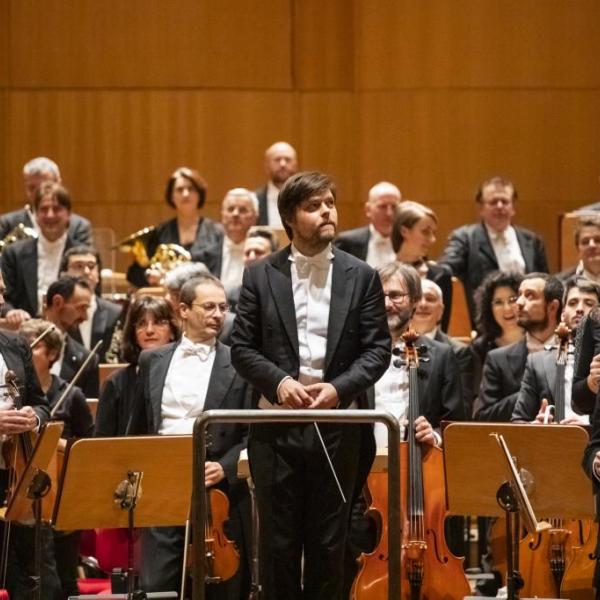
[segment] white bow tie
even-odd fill
[[[191,356],[198,356],[203,362],[207,360],[208,357],[212,348],[204,344],[195,344],[191,342],[186,343],[182,343],[182,352],[184,357]]]

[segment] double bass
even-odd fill
[[[400,454],[401,474],[401,489],[405,492],[401,498],[402,532],[388,532],[386,519],[387,511],[386,482],[387,476],[383,474],[370,474],[367,483],[372,498],[371,511],[376,510],[381,527],[381,535],[375,551],[359,558],[360,569],[353,586],[351,596],[352,600],[387,600],[388,588],[388,535],[402,535],[401,570],[401,600],[453,600],[470,595],[470,588],[462,566],[463,560],[453,555],[447,547],[444,531],[444,523],[447,513],[442,449],[435,447],[424,448],[416,439],[413,425],[420,413],[417,369],[420,359],[419,354],[422,349],[416,347],[417,333],[410,331],[403,335],[405,346],[404,364],[408,367],[409,391],[407,441],[401,443]]]

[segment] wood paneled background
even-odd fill
[[[199,169],[210,183],[206,213],[215,217],[224,192],[233,186],[256,187],[263,182],[262,152],[272,141],[286,139],[297,147],[302,167],[330,171],[339,182],[342,227],[362,224],[362,204],[370,185],[383,178],[397,183],[406,197],[426,203],[438,212],[441,222],[436,250],[440,252],[449,230],[476,217],[472,193],[481,179],[497,172],[513,178],[520,192],[517,222],[543,233],[553,266],[557,267],[557,215],[600,197],[600,35],[600,2],[594,0],[240,0],[0,0],[0,196],[3,211],[22,205],[21,166],[31,157],[45,154],[58,162],[75,201],[75,210],[122,236],[171,214],[163,201],[164,182],[175,167],[185,164]]]

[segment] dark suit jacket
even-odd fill
[[[258,218],[257,225],[268,225],[267,191],[267,187],[266,185],[255,190],[259,205],[259,214]]]
[[[575,358],[572,394],[572,407],[577,413],[591,415],[595,410],[597,394],[590,390],[587,381],[590,370],[590,364],[593,357],[600,353],[600,309],[595,308],[582,320],[577,328],[577,332],[575,340]]]
[[[461,386],[463,397],[464,419],[470,419],[472,412],[472,406],[474,398],[473,378],[474,374],[473,356],[468,346],[450,337],[441,331],[437,330],[434,340],[447,345],[451,348],[457,363],[460,375]]]
[[[89,245],[93,245],[93,236],[91,224],[89,220],[75,213],[71,213],[70,217],[68,235],[78,244]],[[0,239],[2,239],[19,224],[22,223],[29,228],[34,226],[27,210],[24,208],[0,216]]]
[[[106,363],[105,355],[109,348],[114,331],[120,319],[123,309],[121,305],[106,300],[100,297],[96,297],[97,307],[92,319],[91,348],[100,340],[104,341],[98,353],[100,363]],[[69,331],[69,335],[81,344],[83,343],[79,327],[75,327]]]
[[[65,348],[60,373],[60,377],[68,382],[71,381],[90,353],[84,346],[67,334],[65,337]],[[97,398],[99,391],[99,377],[98,368],[99,360],[97,354],[91,361],[77,382],[77,386],[81,388],[87,398]]]
[[[172,243],[180,245],[179,234],[176,217],[157,225],[149,236],[146,247],[148,257],[151,258],[160,244],[167,244]],[[223,234],[221,226],[210,219],[206,218],[202,218],[198,227],[195,240],[192,244],[184,246],[193,256],[202,248],[222,240]],[[127,274],[127,280],[138,287],[144,287],[149,285],[145,275],[145,268],[140,267],[137,263],[133,263],[129,268]]]
[[[366,390],[375,383],[388,367],[390,359],[391,344],[385,311],[383,291],[378,274],[365,263],[334,247],[330,309],[323,380],[330,383],[337,389],[341,407],[346,407],[355,399],[360,407],[366,407]],[[282,379],[288,375],[297,380],[299,373],[298,335],[289,261],[290,250],[289,246],[248,267],[245,271],[232,338],[232,361],[236,370],[273,404],[277,401],[277,388]]]
[[[335,245],[342,250],[364,261],[366,260],[368,249],[368,245],[370,238],[370,230],[368,226],[361,227],[341,232],[334,242]]]
[[[0,352],[8,369],[14,372],[17,377],[17,382],[20,387],[21,402],[22,406],[32,406],[42,425],[50,418],[48,402],[41,389],[31,358],[31,351],[28,343],[23,337],[11,332],[0,330]],[[0,384],[5,384],[4,380]]]
[[[498,263],[486,229],[482,222],[463,226],[453,231],[450,235],[443,255],[439,262],[447,267],[453,275],[460,279],[464,285],[469,313],[473,329],[475,325],[475,308],[473,295],[487,274],[499,269]],[[524,260],[526,272],[548,272],[548,268],[543,241],[538,235],[526,229],[514,226]]]
[[[510,421],[516,402],[527,360],[528,352],[525,337],[522,340],[513,344],[492,350],[488,353],[484,364],[481,385],[474,413],[474,419],[479,421],[502,422]]]
[[[133,410],[137,380],[137,365],[130,365],[113,373],[105,380],[101,390],[94,427],[94,437],[100,437],[124,436]]]
[[[23,309],[34,317],[39,314],[39,310],[37,294],[38,290],[37,270],[38,250],[37,240],[33,239],[18,241],[8,246],[2,255],[2,272],[6,288],[5,296],[7,308]],[[67,235],[64,251],[75,245],[75,240]]]
[[[76,438],[91,437],[94,429],[94,421],[85,396],[82,391],[78,386],[74,386],[64,399],[59,409],[55,414],[55,420],[59,420],[64,422],[64,428],[61,437],[65,439]],[[53,375],[51,385],[46,395],[52,410],[68,386],[68,383],[59,377]]]
[[[209,245],[200,249],[193,254],[193,258],[194,262],[202,262],[207,267],[211,274],[220,279],[221,275],[223,254],[223,245],[222,238],[217,242]]]
[[[134,407],[128,434],[158,433],[161,425],[161,411],[163,391],[170,363],[179,341],[158,348],[142,352],[139,359],[139,368]],[[215,358],[209,382],[203,410],[218,409],[245,409],[250,407],[251,387],[235,371],[231,364],[230,349],[217,341]],[[240,451],[246,444],[246,427],[239,424],[213,424],[210,428],[213,444],[207,451],[208,460],[217,460],[224,469],[229,484],[238,483],[237,475],[237,466]]]

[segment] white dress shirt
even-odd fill
[[[158,433],[163,435],[178,434],[192,434],[195,420],[203,411],[210,378],[215,358],[215,344],[210,345],[199,343],[194,343],[184,335],[174,353],[168,370],[162,395],[161,414],[161,423]]]
[[[386,265],[396,260],[396,256],[392,246],[391,237],[384,237],[378,232],[372,224],[369,225],[370,234],[366,259],[367,264],[374,268],[378,268]]]
[[[268,225],[272,227],[283,228],[283,226],[278,208],[278,201],[279,189],[270,180],[267,185],[266,197],[267,203],[267,211]]]
[[[565,370],[564,394],[565,400],[565,419],[575,418],[579,420],[584,424],[589,425],[590,423],[590,419],[589,415],[581,415],[575,412],[572,407],[572,386],[574,370],[574,348],[571,344],[567,356],[567,362]]]
[[[398,360],[398,356],[392,356],[389,367],[384,374],[375,384],[375,410],[385,410],[401,421],[407,418],[409,397],[409,380],[408,369],[404,366],[395,366],[394,362]],[[382,423],[376,422],[374,429],[376,444],[378,448],[388,448],[388,431],[386,426]],[[403,439],[405,434],[403,425],[401,428],[401,439]]]
[[[82,340],[82,342],[86,349],[91,350],[92,330],[92,326],[94,315],[97,309],[97,302],[95,294],[92,294],[90,305],[87,313],[89,317],[79,325],[79,329]]]
[[[57,240],[52,242],[48,240],[41,233],[37,241],[37,272],[38,294],[38,311],[41,315],[43,307],[43,299],[51,283],[58,279],[61,262],[66,243],[67,234],[66,232]]]
[[[515,228],[509,225],[506,229],[501,232],[495,231],[485,224],[497,261],[500,271],[523,273],[525,272],[525,262],[516,234]]]
[[[326,352],[331,293],[332,269],[333,254],[330,245],[318,254],[312,257],[304,257],[292,243],[290,257],[292,286],[295,308],[299,347],[300,369],[299,382],[306,385],[323,381],[323,371]]]
[[[223,241],[222,254],[221,281],[226,290],[229,291],[241,285],[244,267],[244,241],[237,244],[225,235]]]
[[[0,410],[6,410],[12,408],[13,404],[12,400],[8,394],[6,388],[2,387],[0,390]],[[0,352],[0,385],[4,386],[6,382],[6,374],[8,370],[6,363],[2,354]]]

